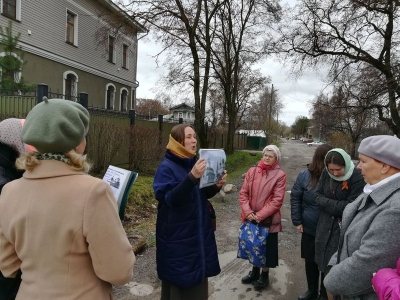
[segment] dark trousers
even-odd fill
[[[319,287],[320,289],[320,294],[326,296],[326,290],[323,283],[324,275],[322,272],[320,276],[320,273],[318,269],[318,265],[313,261],[307,261],[306,259],[305,264],[305,268],[308,287],[308,290],[312,292],[317,291]],[[321,282],[319,282],[320,277],[322,277],[321,278]]]
[[[15,299],[18,292],[21,281],[21,271],[19,270],[15,278],[5,278],[0,271],[0,300],[13,300]]]

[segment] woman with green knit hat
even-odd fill
[[[316,231],[315,244],[315,260],[321,273],[321,291],[318,300],[328,299],[326,291],[322,283],[324,276],[328,271],[328,263],[333,254],[337,251],[338,247],[342,214],[347,204],[354,200],[362,193],[365,182],[359,170],[355,168],[350,156],[341,148],[334,148],[328,152],[325,158],[325,170],[323,171],[318,183],[315,199],[315,203],[319,206],[321,211]]]
[[[131,281],[135,257],[117,213],[117,204],[110,186],[100,179],[88,175],[89,165],[84,154],[87,133],[89,128],[89,113],[83,106],[72,101],[60,99],[46,99],[31,110],[26,119],[21,134],[22,142],[33,146],[37,150],[20,156],[17,161],[17,167],[25,171],[22,177],[4,185],[0,199],[0,270],[6,278],[14,278],[20,268],[22,272],[22,280],[16,299],[91,299],[108,300],[113,299],[112,285],[122,285]]]

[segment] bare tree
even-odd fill
[[[371,106],[377,110],[380,120],[386,123],[395,135],[400,136],[400,118],[396,103],[400,95],[399,78],[399,59],[398,54],[400,38],[398,31],[399,20],[397,16],[399,11],[398,1],[394,0],[377,1],[369,0],[300,0],[296,10],[291,17],[293,20],[288,28],[281,28],[282,38],[275,46],[280,46],[282,51],[287,51],[288,57],[300,71],[306,66],[316,66],[324,64],[330,67],[330,76],[333,80],[340,74],[352,65],[356,65],[358,69],[370,69],[371,74],[375,73],[374,78],[383,82],[385,96],[379,95],[379,101],[371,102]],[[381,87],[375,93],[371,93],[376,99]],[[384,112],[389,110],[389,116]]]
[[[259,1],[255,0],[245,1],[225,1],[215,15],[215,27],[213,45],[211,49],[212,54],[211,59],[214,73],[221,86],[224,93],[225,102],[228,119],[228,133],[226,149],[227,153],[233,153],[233,148],[234,134],[244,114],[248,97],[252,92],[251,83],[244,84],[247,75],[253,75],[250,69],[255,63],[264,57],[263,44],[269,37],[267,33],[271,23],[280,21],[280,7],[277,1],[273,0],[267,1]],[[206,37],[199,37],[200,43],[204,49],[206,44],[201,42]],[[256,80],[254,87],[266,79],[260,77],[260,81]],[[246,86],[251,88],[244,91],[239,91]]]
[[[160,0],[132,0],[127,4],[120,2],[119,4],[125,8],[136,20],[140,20],[146,26],[153,30],[157,41],[163,45],[163,49],[159,54],[165,51],[169,51],[175,53],[170,57],[169,64],[174,67],[170,72],[170,84],[179,83],[189,83],[192,89],[195,106],[195,126],[201,146],[202,147],[208,147],[207,134],[205,124],[205,113],[210,71],[211,43],[212,22],[216,12],[225,0],[217,0],[213,1],[201,0],[189,0],[185,1],[173,0],[168,1]],[[204,42],[206,46],[201,47],[198,43],[197,37],[200,29],[205,38]]]

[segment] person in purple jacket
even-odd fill
[[[381,269],[376,273],[372,279],[372,284],[375,291],[377,295],[379,300],[400,300],[400,258],[397,262],[397,268],[395,269],[389,268],[385,268]]]
[[[156,230],[156,251],[157,273],[162,282],[161,295],[161,300],[204,300],[208,298],[208,278],[220,274],[220,268],[217,249],[209,203],[207,199],[213,197],[221,188],[226,181],[226,172],[216,184],[200,189],[199,182],[206,168],[206,159],[196,159],[197,139],[194,129],[189,124],[180,124],[172,128],[165,156],[157,169],[154,179],[153,186],[155,197],[158,201],[158,208]]]

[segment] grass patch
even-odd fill
[[[226,168],[228,175],[228,182],[230,178],[236,178],[240,176],[245,172],[252,166],[256,164],[261,160],[262,154],[258,152],[236,151],[232,154],[227,156]]]

